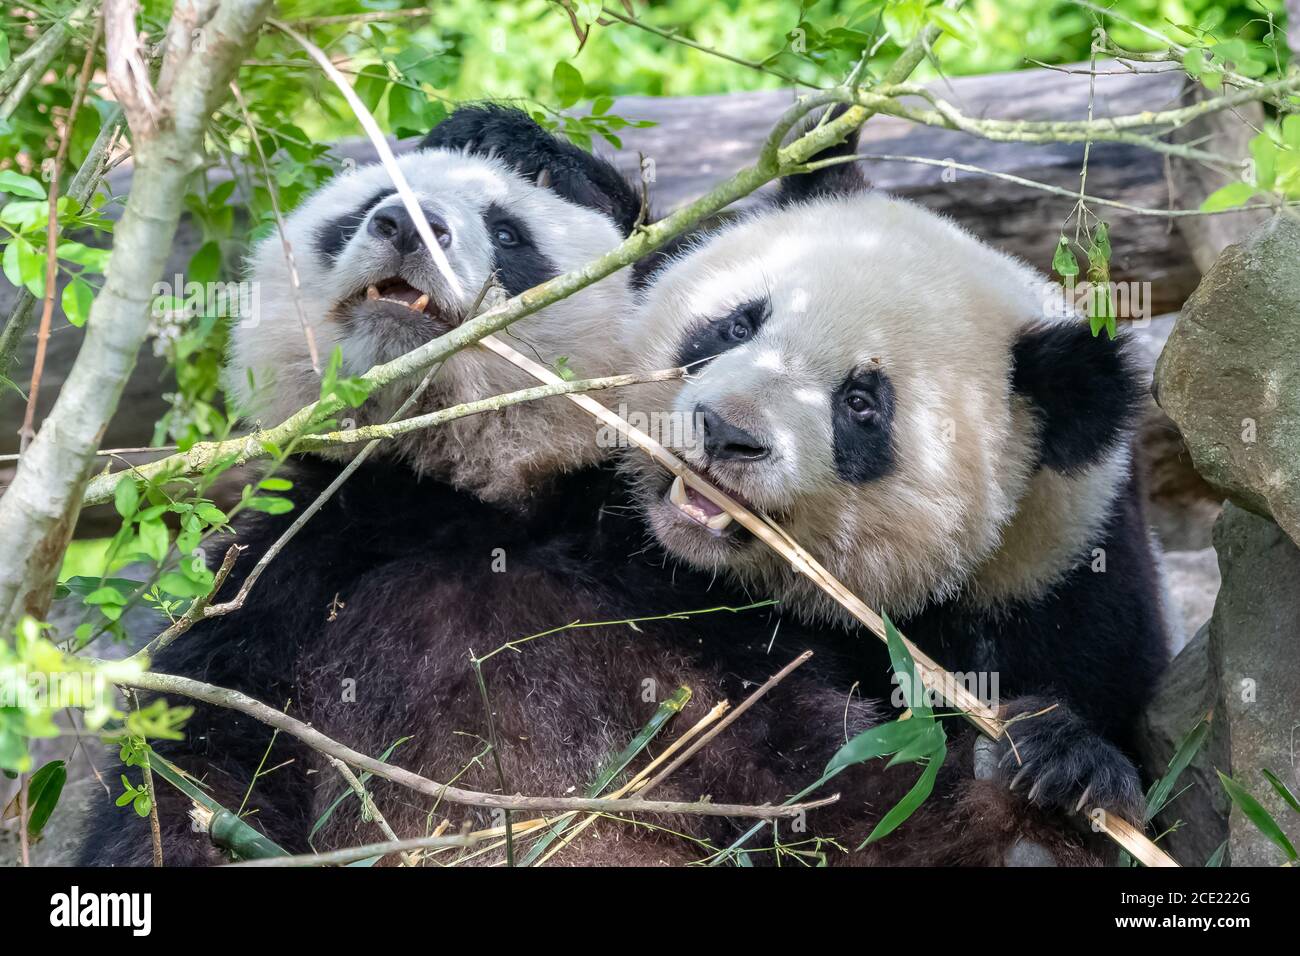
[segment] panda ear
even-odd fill
[[[596,210],[610,217],[626,236],[630,233],[642,206],[640,196],[612,165],[549,133],[521,110],[490,103],[480,103],[459,108],[435,127],[420,143],[420,148],[440,148],[466,151],[476,155],[492,156],[514,169],[525,178],[573,202]]]
[[[824,196],[847,196],[870,189],[870,183],[856,162],[840,162],[815,171],[783,177],[778,183],[777,205],[784,206]],[[810,162],[855,155],[860,132],[856,129],[841,142],[825,149],[811,157]],[[802,121],[790,138],[797,138],[818,122],[818,113]],[[826,120],[836,119],[849,108],[841,105],[833,108]]]
[[[1135,366],[1128,354],[1125,336],[1113,341],[1107,335],[1093,336],[1086,321],[1069,320],[1025,329],[1017,338],[1012,349],[1013,369],[1011,379],[1012,390],[1027,399],[1040,423],[1039,464],[1064,473],[1078,472],[1099,461],[1126,438],[1140,411],[1141,390]]]

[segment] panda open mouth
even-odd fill
[[[667,490],[666,501],[680,513],[715,536],[739,529],[731,514],[700,492],[686,484],[683,478],[676,476]],[[752,506],[746,498],[718,481],[712,476],[702,472],[702,475],[739,503],[753,511]]]
[[[368,286],[364,293],[364,300],[374,303],[387,303],[400,306],[414,313],[432,318],[440,317],[439,309],[429,293],[421,291],[400,277],[392,277]]]

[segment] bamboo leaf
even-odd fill
[[[1165,807],[1181,774],[1187,767],[1206,739],[1210,728],[1210,718],[1207,714],[1185,735],[1168,764],[1166,773],[1148,790],[1145,820],[1149,821]]]
[[[1298,801],[1296,795],[1288,788],[1284,782],[1271,771],[1267,769],[1261,769],[1262,774],[1282,799],[1296,812],[1300,813],[1300,801]]]
[[[913,787],[879,822],[859,848],[882,839],[907,820],[932,792],[939,771],[946,757],[947,749],[945,744],[937,753],[932,754],[924,770]]]
[[[1262,834],[1281,849],[1289,861],[1296,861],[1298,857],[1297,851],[1278,824],[1264,807],[1240,784],[1218,770],[1218,775],[1222,784],[1232,801]]]

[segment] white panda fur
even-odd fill
[[[685,460],[733,496],[768,514],[866,603],[889,614],[924,650],[952,671],[997,675],[1006,716],[1046,713],[1017,725],[1003,767],[1007,781],[1041,805],[1072,808],[1083,798],[1135,819],[1141,812],[1140,778],[1124,749],[1166,656],[1157,570],[1136,490],[1129,442],[1138,389],[1123,343],[1091,335],[1085,319],[1066,310],[1035,271],[919,205],[874,192],[847,168],[783,181],[777,208],[758,211],[685,248],[658,269],[631,331],[630,348],[645,369],[696,360],[688,380],[640,390],[629,408],[651,420],[689,421],[672,436]],[[884,652],[813,582],[703,499],[634,455],[623,462],[657,542],[680,564],[728,577],[782,602],[783,612],[807,625],[838,625],[863,644],[861,693],[888,698]]]
[[[1128,467],[1128,448],[1118,444],[1103,460],[1072,476],[1034,468],[1036,422],[1024,402],[1010,394],[1007,362],[1014,335],[1032,323],[1079,320],[1043,314],[1043,279],[1025,265],[977,240],[957,225],[905,200],[872,192],[827,198],[753,215],[720,231],[660,274],[631,330],[630,349],[646,369],[669,366],[693,324],[766,295],[773,307],[752,347],[722,354],[681,384],[637,392],[638,410],[670,410],[685,419],[702,403],[717,408],[738,425],[771,436],[775,452],[759,470],[708,461],[701,443],[687,431],[683,458],[778,518],[783,527],[867,603],[901,616],[966,589],[984,603],[1042,593],[1095,532]],[[898,395],[894,434],[899,468],[870,486],[867,494],[835,476],[828,402],[846,369],[880,360]],[[703,567],[735,571],[760,590],[778,593],[795,610],[817,618],[842,617],[840,607],[765,545],[701,533],[668,502],[648,502],[648,516],[660,539],[673,553]],[[633,457],[628,465],[658,487],[664,476]]]
[[[610,218],[523,178],[498,159],[443,149],[424,149],[402,156],[397,162],[423,208],[442,218],[451,230],[451,243],[444,251],[462,292],[456,296],[421,243],[405,254],[367,230],[377,211],[399,202],[384,167],[374,163],[341,175],[295,210],[285,225],[299,272],[301,304],[323,362],[337,345],[342,350],[344,374],[355,375],[391,360],[459,324],[493,272],[495,251],[487,214],[490,207],[526,226],[538,256],[535,268],[523,271],[510,295],[579,266],[616,246],[622,237]],[[385,445],[382,453],[400,459],[417,473],[444,479],[495,502],[527,497],[530,482],[560,470],[588,465],[601,457],[587,414],[559,398],[457,420],[443,427],[411,433]],[[270,427],[318,397],[319,390],[279,235],[273,231],[251,252],[248,275],[259,291],[260,310],[233,329],[224,384],[248,421]],[[619,327],[631,310],[628,276],[617,273],[516,323],[502,334],[545,365],[566,356],[570,368],[581,377],[606,375],[627,368]],[[534,385],[537,381],[484,349],[470,347],[446,361],[414,414]],[[367,288],[397,276],[431,296],[430,314],[367,299]],[[388,420],[419,379],[394,383],[353,414],[359,426]],[[334,259],[320,253],[321,237],[332,235],[345,240]],[[344,461],[356,452],[352,447],[333,453]]]

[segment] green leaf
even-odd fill
[[[0,192],[33,199],[46,199],[46,194],[45,190],[39,181],[31,177],[23,175],[13,170],[0,171]]]
[[[975,46],[975,39],[972,34],[971,26],[959,12],[940,6],[936,6],[926,11],[928,18],[934,23],[965,46],[971,47]]]
[[[124,519],[129,519],[133,517],[138,509],[139,499],[139,494],[134,478],[128,476],[120,480],[115,488],[114,501],[116,511]]]
[[[228,517],[224,511],[209,502],[203,502],[196,506],[195,512],[199,518],[211,525],[218,526],[224,525],[228,522]]]
[[[1206,63],[1204,50],[1200,48],[1191,48],[1184,54],[1182,62],[1184,68],[1187,73],[1194,78],[1199,78],[1204,71]]]
[[[270,491],[288,491],[292,489],[293,485],[292,481],[284,478],[276,477],[272,477],[261,480],[258,486],[260,489]]]
[[[552,79],[553,90],[560,108],[567,108],[575,104],[583,95],[585,88],[583,77],[577,68],[567,61],[558,61],[554,67]]]
[[[1244,182],[1235,182],[1220,188],[1209,195],[1203,202],[1200,208],[1201,212],[1213,212],[1243,205],[1255,194],[1257,188]]]
[[[828,763],[823,774],[823,780],[848,767],[897,752],[927,730],[928,721],[910,719],[881,724],[860,733],[844,744]]]
[[[249,508],[269,514],[276,515],[287,513],[294,509],[294,503],[289,499],[277,496],[258,496],[247,499],[246,504]]]
[[[885,626],[887,643],[892,666],[900,684],[906,704],[912,711],[915,717],[924,720],[933,716],[932,709],[921,700],[914,700],[914,692],[919,685],[916,677],[915,664],[910,653],[904,644],[901,635],[888,616],[882,612],[882,618]]]
[[[1079,275],[1080,268],[1076,257],[1070,247],[1070,243],[1066,236],[1062,235],[1059,240],[1053,258],[1052,265],[1054,270],[1064,278]]]
[[[27,239],[20,237],[14,238],[6,245],[2,261],[4,275],[14,286],[25,286],[32,295],[38,298],[43,297],[44,285],[44,253],[38,250]]]
[[[924,770],[911,790],[878,822],[859,849],[886,836],[907,820],[932,792],[940,768],[946,758],[947,749],[944,745],[940,750],[931,756]]]
[[[1216,771],[1224,788],[1233,802],[1262,834],[1281,849],[1289,861],[1296,861],[1298,857],[1297,851],[1278,824],[1269,813],[1245,788],[1220,771]]]
[[[1281,120],[1281,130],[1283,143],[1292,151],[1300,151],[1300,114],[1290,113]]]
[[[33,774],[28,783],[28,834],[33,838],[39,836],[57,805],[67,779],[66,763],[60,759],[46,764]]]
[[[28,230],[39,223],[43,228],[47,220],[48,203],[36,200],[26,201],[10,200],[0,210],[0,222],[17,227],[19,231]]]
[[[211,588],[212,584],[194,580],[179,572],[170,572],[161,576],[158,582],[158,588],[175,597],[194,598],[206,595]]]
[[[111,255],[109,250],[91,247],[77,242],[67,241],[59,243],[56,249],[57,258],[80,265],[93,272],[102,273],[105,269]]]
[[[1260,134],[1251,139],[1249,147],[1254,165],[1254,183],[1259,189],[1272,190],[1276,180],[1278,147],[1267,134]]]
[[[141,547],[156,562],[161,563],[166,557],[170,542],[169,532],[163,521],[157,519],[141,522],[139,526],[139,532]]]
[[[1193,728],[1184,736],[1167,766],[1166,773],[1148,790],[1145,820],[1150,820],[1163,809],[1167,803],[1180,776],[1200,749],[1210,730],[1210,720],[1208,716],[1201,718]]]
[[[26,403],[26,395],[23,391],[20,386],[4,375],[0,374],[0,392],[6,388],[10,388],[17,393],[22,400]]]
[[[946,744],[946,734],[943,727],[938,721],[908,720],[903,723],[917,723],[921,730],[913,739],[894,754],[886,765],[887,769],[903,763],[912,763],[939,752]]]
[[[111,606],[122,607],[127,604],[127,597],[115,587],[105,586],[95,590],[83,598],[83,604],[94,606]]]
[[[8,37],[7,33],[0,33],[0,71],[6,68],[10,65],[11,59],[11,55]]]
[[[1292,791],[1288,788],[1284,782],[1271,771],[1267,769],[1261,769],[1262,774],[1282,799],[1296,812],[1300,814],[1300,802]]]
[[[1222,867],[1227,849],[1228,842],[1226,839],[1215,849],[1207,860],[1204,866],[1208,868],[1213,868]]]
[[[61,298],[61,304],[64,315],[71,325],[78,327],[83,326],[88,318],[95,296],[94,291],[86,281],[78,276],[73,278],[64,289]]]
[[[216,281],[220,278],[222,262],[220,246],[214,241],[209,241],[199,248],[192,257],[188,265],[186,274],[188,279],[203,284]]]

